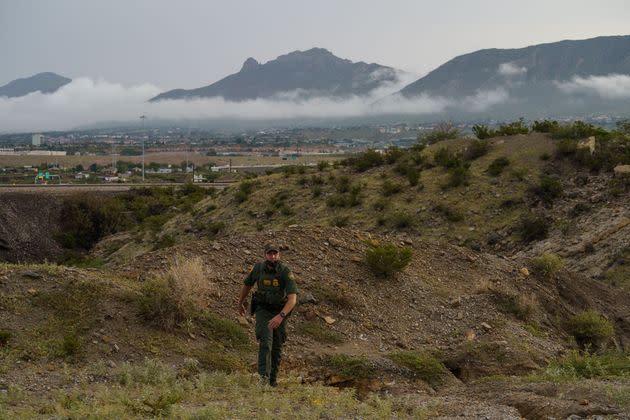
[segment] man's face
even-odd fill
[[[272,250],[273,251],[270,251],[266,252],[265,257],[266,261],[271,262],[275,262],[279,260],[280,258],[280,253]]]

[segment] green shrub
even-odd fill
[[[522,321],[527,321],[530,317],[534,310],[534,304],[533,300],[522,295],[504,291],[492,290],[494,298],[500,310],[513,315],[518,319]]]
[[[378,212],[381,212],[386,209],[389,205],[389,200],[388,200],[384,198],[379,198],[372,206],[373,209]]]
[[[462,166],[463,162],[461,154],[452,151],[446,147],[442,147],[435,152],[433,158],[436,165],[447,169]]]
[[[414,224],[414,219],[411,213],[401,211],[397,211],[388,216],[388,222],[393,228],[401,230],[402,229],[406,229],[412,227]]]
[[[559,125],[558,121],[544,119],[546,120],[538,121],[539,120],[534,121],[533,125],[532,126],[532,131],[544,133],[550,133],[556,130],[559,126]]]
[[[562,185],[558,179],[547,175],[542,175],[539,180],[539,184],[531,189],[532,193],[539,197],[543,203],[547,204],[551,204],[557,198],[562,197],[563,190]]]
[[[511,136],[521,134],[529,134],[529,128],[525,123],[523,118],[518,119],[520,120],[515,121],[505,124],[501,124],[496,132],[496,135],[501,136]]]
[[[601,136],[607,134],[606,130],[578,120],[571,123],[563,124],[559,125],[551,132],[552,138],[559,139],[583,139],[592,136]]]
[[[381,187],[381,191],[383,195],[383,196],[387,197],[401,192],[402,190],[402,185],[398,184],[399,183],[394,183],[389,180],[385,180],[382,184]]]
[[[435,211],[442,214],[448,221],[453,222],[458,222],[464,220],[464,215],[459,211],[447,205],[443,204],[438,204],[432,209]]]
[[[539,156],[539,158],[540,160],[547,161],[551,158],[551,155],[549,153],[545,152]]]
[[[328,365],[337,375],[353,379],[364,379],[374,377],[375,371],[370,367],[367,358],[360,356],[353,356],[341,353],[330,356],[328,360]]]
[[[589,352],[584,352],[572,351],[559,360],[551,363],[547,366],[543,375],[548,378],[591,379],[595,378],[630,377],[630,355],[620,352],[608,352],[600,354]]]
[[[61,352],[63,356],[74,356],[78,354],[81,348],[81,343],[79,338],[77,334],[73,332],[65,334],[62,340],[61,347]]]
[[[580,347],[584,348],[589,347],[598,348],[608,340],[614,334],[614,329],[611,323],[595,310],[589,310],[580,313],[571,318],[569,322],[569,331],[573,336]]]
[[[253,191],[256,185],[255,181],[242,181],[239,185],[238,189],[234,196],[237,203],[242,203],[247,200]]]
[[[537,257],[532,258],[530,262],[533,267],[535,271],[541,274],[545,277],[550,277],[559,271],[564,267],[564,262],[562,258],[554,254],[545,252],[541,255]]]
[[[555,154],[556,158],[561,158],[574,156],[577,151],[577,141],[573,139],[560,139],[556,144],[556,149]]]
[[[550,227],[550,223],[548,219],[541,214],[528,213],[522,216],[516,227],[516,231],[524,242],[530,242],[546,238]]]
[[[336,332],[331,330],[323,325],[321,321],[313,320],[315,321],[306,321],[298,325],[296,329],[298,333],[310,336],[313,339],[318,342],[328,344],[338,344],[344,342],[343,338],[340,334]]]
[[[411,260],[413,252],[412,249],[405,247],[401,247],[391,244],[384,244],[369,247],[366,253],[366,261],[369,268],[377,275],[385,277],[390,277],[403,270]]]
[[[448,178],[446,183],[441,186],[442,189],[456,188],[456,187],[464,185],[468,185],[468,181],[470,177],[470,173],[469,164],[463,164],[463,165],[450,168],[448,171]]]
[[[388,357],[396,364],[409,370],[413,377],[417,378],[433,386],[439,385],[443,383],[448,375],[448,371],[443,364],[432,355],[426,352],[405,351],[403,352],[397,352],[389,354]]]
[[[496,177],[500,175],[503,171],[511,163],[507,157],[500,157],[495,159],[494,159],[488,167],[486,171],[490,176]]]
[[[384,155],[385,162],[388,164],[393,164],[397,162],[397,161],[406,154],[399,148],[394,146],[389,148],[388,148]]]
[[[361,153],[354,157],[346,159],[344,162],[344,164],[353,168],[359,172],[363,172],[369,169],[380,166],[384,164],[384,159],[382,154],[372,149],[369,149],[362,153]]]
[[[329,163],[326,161],[320,161],[317,163],[317,167],[320,172],[324,171],[325,170],[329,167]]]
[[[154,250],[157,250],[167,248],[172,246],[175,245],[176,241],[175,240],[172,236],[168,234],[164,234],[156,241],[153,247]]]
[[[469,145],[466,149],[463,155],[464,159],[470,161],[475,160],[484,155],[488,153],[490,147],[489,143],[485,140],[472,140]]]
[[[323,191],[322,187],[318,185],[314,185],[311,190],[311,194],[313,198],[317,198],[320,197]]]
[[[496,135],[496,133],[485,125],[479,124],[477,124],[472,127],[473,134],[480,140],[483,140],[497,136]]]
[[[409,183],[410,186],[414,186],[418,185],[420,177],[420,171],[415,168],[408,168],[405,174]]]
[[[452,123],[448,122],[441,122],[436,124],[430,132],[426,133],[418,133],[417,139],[419,143],[429,144],[433,144],[445,140],[458,138],[462,134],[458,128],[454,127]]]
[[[3,347],[7,345],[12,336],[12,334],[10,331],[6,330],[0,330],[0,347]]]
[[[337,227],[345,227],[348,225],[349,221],[349,216],[335,215],[331,221],[331,225]]]

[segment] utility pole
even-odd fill
[[[142,121],[142,180],[144,184],[145,178],[145,147],[144,143],[145,129],[145,121],[146,117],[147,116],[143,115],[139,117]]]

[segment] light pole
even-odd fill
[[[146,117],[147,116],[143,115],[139,117],[142,121],[142,180],[144,184],[145,178],[145,148],[144,144],[145,126],[145,121]]]

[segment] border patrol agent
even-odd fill
[[[246,311],[244,302],[253,286],[257,284],[257,288],[252,298],[251,315],[255,314],[256,322],[256,337],[259,342],[258,363],[258,372],[263,382],[268,382],[272,386],[277,386],[277,374],[281,358],[282,346],[286,339],[286,324],[287,318],[297,303],[297,297],[298,289],[292,273],[280,260],[279,248],[274,244],[267,244],[264,249],[265,253],[265,261],[256,264],[245,279],[244,284],[240,292],[238,304],[240,316],[244,316]]]

